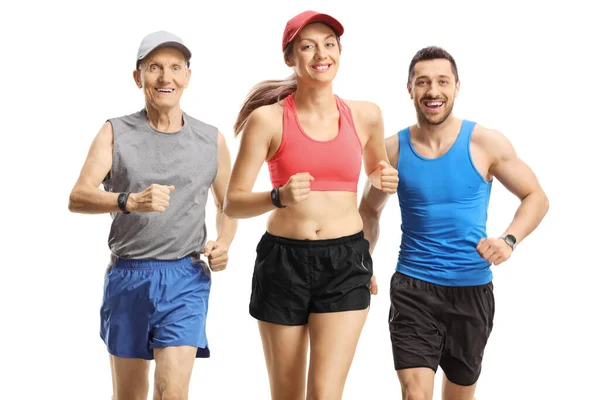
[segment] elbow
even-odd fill
[[[224,202],[222,209],[224,214],[230,218],[235,219],[239,219],[240,217],[239,213],[234,200],[232,200],[230,196],[226,196]]]
[[[381,215],[381,210],[377,210],[372,207],[368,206],[365,202],[361,202],[359,206],[359,213],[363,221],[378,221]]]
[[[542,207],[544,214],[545,216],[549,210],[549,200],[547,196],[543,191],[542,194]]]
[[[81,209],[79,197],[77,191],[74,189],[69,196],[68,209],[71,212],[77,212]]]

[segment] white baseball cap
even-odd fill
[[[164,31],[158,31],[149,34],[143,38],[138,50],[136,65],[136,69],[138,68],[141,61],[153,51],[159,48],[166,47],[174,48],[182,52],[186,59],[188,66],[192,55],[190,50],[185,46],[181,38],[171,33]]]

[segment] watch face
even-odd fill
[[[506,235],[505,239],[512,245],[514,245],[516,242],[516,238],[512,235],[508,234],[510,235]]]

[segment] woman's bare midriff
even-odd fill
[[[307,200],[272,212],[268,219],[267,230],[272,235],[301,240],[313,240],[332,239],[350,235],[360,232],[363,227],[362,220],[358,211],[357,200],[357,193],[349,192],[311,192]]]

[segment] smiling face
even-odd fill
[[[459,91],[460,83],[456,81],[450,61],[446,59],[431,59],[417,62],[414,66],[414,73],[411,81],[408,85],[408,89],[411,97],[414,103],[418,119],[420,124],[438,125],[444,122],[451,115],[455,98]]]
[[[298,80],[325,83],[329,83],[334,79],[338,68],[341,48],[337,37],[332,29],[327,25],[320,23],[312,23],[303,28],[292,44],[291,53],[286,52],[286,61],[287,65],[294,68]]]
[[[134,71],[134,78],[138,87],[142,88],[144,92],[146,103],[157,109],[167,109],[178,106],[183,90],[187,87],[191,75],[191,71],[187,66],[187,62],[183,54],[175,49],[166,47],[155,50],[142,60],[139,69]]]

